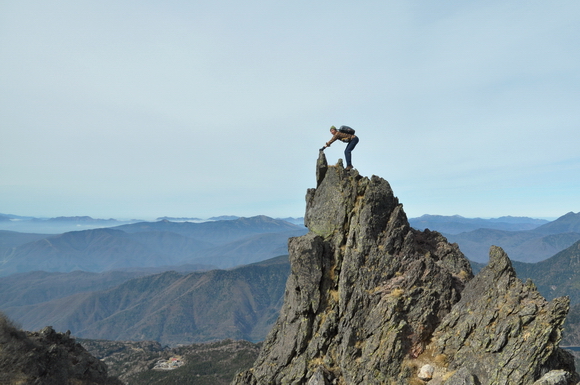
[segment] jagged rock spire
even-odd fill
[[[456,368],[475,381],[482,375],[459,360],[461,344],[437,345],[446,338],[451,342],[453,333],[464,333],[446,320],[464,315],[469,309],[458,307],[465,286],[473,277],[469,263],[456,244],[450,244],[438,233],[427,230],[420,232],[410,227],[402,206],[386,180],[376,176],[369,178],[360,176],[356,170],[346,171],[340,163],[329,167],[322,151],[317,162],[317,187],[307,191],[305,223],[311,232],[303,236],[289,240],[291,272],[287,282],[284,305],[277,321],[264,343],[261,353],[253,368],[241,374],[234,380],[234,384],[310,384],[407,384],[411,381],[420,381],[417,376],[420,367],[427,363],[434,368],[432,384],[442,384]],[[536,371],[529,378],[537,378],[549,369],[564,368],[570,369],[569,365],[553,365],[554,354],[546,354]],[[518,302],[521,291],[516,293],[504,284],[513,280],[504,278],[491,284],[503,284],[506,297],[517,296],[512,301]],[[551,341],[555,353],[558,337],[551,337]],[[472,297],[478,303],[478,289],[473,289]],[[457,357],[457,361],[449,361],[440,357]],[[554,310],[560,314],[564,309],[557,305]],[[553,328],[560,330],[559,320]],[[496,265],[506,261],[500,257]],[[511,346],[509,340],[503,346]]]
[[[569,309],[569,301],[567,297],[557,298],[550,302],[546,301],[539,293],[531,280],[524,283],[518,279],[507,255],[500,247],[492,246],[488,265],[472,280],[468,283],[462,294],[462,298],[445,318],[434,334],[434,350],[436,354],[444,354],[450,362],[449,371],[465,368],[461,373],[457,372],[455,378],[464,377],[464,373],[476,377],[481,384],[531,384],[540,377],[551,370],[562,369],[574,372],[573,358],[558,348],[561,337],[562,326]],[[572,383],[577,384],[577,378]]]

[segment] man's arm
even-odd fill
[[[325,147],[330,147],[331,144],[335,141],[340,138],[341,133],[339,132],[337,132],[331,139],[331,140],[326,143]]]

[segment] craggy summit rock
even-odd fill
[[[115,377],[108,377],[106,365],[90,354],[67,333],[57,333],[49,326],[38,332],[26,332],[18,329],[2,314],[0,314],[0,384],[45,385],[122,385],[123,383]]]
[[[508,257],[502,249],[495,246],[491,248],[489,264],[472,280],[467,284],[460,301],[445,318],[434,334],[434,349],[436,353],[444,354],[450,362],[449,370],[467,368],[463,372],[475,377],[482,384],[531,384],[551,370],[561,369],[574,372],[573,358],[557,347],[561,337],[561,329],[569,309],[569,299],[565,297],[548,302],[540,295],[531,281],[524,283],[516,278],[515,272]],[[570,374],[570,383],[577,384],[578,378]],[[461,377],[462,373],[458,372],[454,377]]]
[[[574,368],[569,356],[558,348],[561,325],[568,308],[565,300],[560,299],[548,304],[532,287],[517,281],[507,257],[492,257],[495,262],[474,279],[468,262],[456,244],[450,244],[438,232],[418,231],[410,227],[402,206],[394,195],[388,182],[376,176],[361,177],[356,170],[345,171],[341,162],[330,167],[321,151],[316,170],[317,187],[307,191],[305,223],[310,233],[289,240],[291,273],[286,286],[285,301],[279,317],[267,338],[253,368],[238,375],[232,384],[264,385],[277,384],[422,384],[430,380],[430,384],[529,384],[548,372],[573,381]],[[508,374],[522,371],[522,376]],[[477,365],[480,355],[486,358]]]

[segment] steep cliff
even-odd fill
[[[253,368],[238,375],[233,384],[421,384],[430,380],[432,384],[529,384],[554,369],[550,375],[573,383],[576,378],[572,359],[557,347],[568,304],[564,298],[547,303],[530,284],[525,285],[517,280],[507,257],[497,250],[493,252],[494,263],[474,279],[468,261],[455,244],[450,244],[437,232],[415,230],[410,227],[402,206],[385,180],[377,176],[361,177],[356,170],[345,171],[341,162],[330,167],[321,151],[316,168],[317,188],[307,190],[305,224],[311,232],[289,241],[291,273],[286,286],[285,301],[278,320],[266,340]]]

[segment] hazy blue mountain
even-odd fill
[[[28,305],[7,301],[13,305],[0,308],[9,317],[22,325],[24,329],[35,330],[51,324],[57,331],[70,330],[76,337],[117,340],[153,340],[172,345],[228,338],[255,340],[262,340],[276,319],[283,300],[284,290],[290,267],[287,256],[230,270],[217,270],[201,273],[180,274],[175,272],[169,272],[131,279],[111,288],[92,292],[80,291],[74,294]],[[31,289],[30,295],[26,287],[21,287],[22,295],[38,297],[38,288]],[[78,278],[63,278],[75,282]]]
[[[576,304],[580,303],[580,241],[577,241],[571,246],[549,258],[540,262],[534,263],[524,263],[516,261],[512,261],[513,265],[516,270],[518,278],[524,280],[528,278],[532,279],[541,294],[550,300],[557,297],[564,296],[569,296],[572,304]]]
[[[528,231],[522,232],[508,232],[499,230],[485,229],[480,229],[471,232],[454,235],[450,234],[444,234],[449,241],[457,243],[464,254],[471,260],[481,263],[487,263],[488,260],[489,248],[493,245],[502,247],[508,254],[512,260],[532,263],[541,261],[546,259],[571,245],[576,241],[580,239],[580,233],[568,233],[543,236],[544,235]]]
[[[240,218],[231,220],[211,221],[199,223],[185,222],[171,222],[166,220],[155,222],[145,222],[123,225],[114,228],[130,233],[150,231],[160,231],[171,232],[185,236],[219,245],[239,240],[246,237],[263,233],[275,233],[298,230],[307,230],[303,227],[297,226],[288,222],[271,218],[266,216],[254,216],[256,217]]]
[[[171,256],[171,263],[174,264],[192,260],[198,252],[214,247],[214,244],[203,240],[196,239],[171,232],[159,231],[151,231],[147,232],[140,232],[127,234],[127,237],[145,246],[150,250],[154,250],[158,253],[164,255]],[[158,265],[150,265],[153,266],[160,266]]]
[[[289,238],[304,235],[307,231],[303,229],[277,233],[272,233],[260,234],[248,237],[216,247],[199,251],[195,253],[192,261],[201,264],[212,264],[220,268],[230,268],[236,266],[258,262],[265,259],[264,256],[270,258],[276,255],[284,255],[288,253],[287,243]]]
[[[172,221],[189,221],[200,222],[204,220],[199,218],[193,217],[170,217],[164,216],[166,217],[161,217],[157,218],[157,221],[165,220]]]
[[[463,232],[467,232],[479,229],[492,229],[510,231],[515,231],[530,230],[549,222],[548,220],[523,217],[516,217],[506,216],[498,218],[485,219],[479,218],[467,218],[457,215],[452,216],[430,215],[424,215],[420,217],[409,219],[410,225],[416,229],[423,230],[427,228],[433,231],[449,234],[458,234]]]
[[[102,228],[117,226],[122,224],[138,222],[137,220],[121,221],[114,219],[97,219],[87,216],[44,218],[26,217],[7,214],[0,214],[4,220],[0,220],[0,230],[5,230],[25,233],[58,234],[66,232]]]
[[[16,232],[12,231],[0,230],[0,250],[5,249],[16,247],[27,243],[36,241],[50,236],[51,235],[45,234],[24,233]]]
[[[46,238],[5,250],[0,275],[4,275],[35,270],[67,272],[77,270],[100,272],[125,267],[135,267],[169,265],[174,264],[174,260],[169,256],[161,254],[129,237],[125,232],[109,228],[71,232]]]
[[[226,268],[263,260],[287,253],[287,241],[289,237],[303,235],[307,231],[305,227],[297,226],[284,221],[262,216],[233,220],[198,223],[161,221],[157,222],[145,222],[109,228],[70,232],[57,235],[41,237],[16,233],[0,233],[0,276],[36,270],[67,272],[77,270],[100,272],[109,270],[155,268],[171,266],[204,264]]]
[[[35,219],[34,217],[26,216],[22,216],[11,214],[0,213],[0,217],[9,218],[7,219],[14,220],[28,220]]]
[[[74,223],[100,223],[98,224],[105,223],[117,224],[120,222],[115,219],[95,219],[89,216],[74,216],[70,217],[64,216],[59,216],[61,217],[50,218],[45,221],[47,222],[51,222],[55,223],[59,222]]]
[[[291,217],[287,217],[285,218],[277,218],[281,220],[282,220],[295,224],[295,225],[304,226],[304,217],[297,217],[299,218]]]
[[[551,222],[547,223],[532,230],[522,231],[506,231],[494,229],[478,229],[473,231],[456,234],[443,233],[450,242],[456,242],[462,251],[470,260],[481,263],[487,263],[489,250],[492,245],[500,246],[506,251],[512,260],[531,263],[542,261],[567,248],[580,239],[580,232],[575,232],[580,226],[580,214],[569,213]]]
[[[235,220],[241,218],[237,216],[225,215],[221,215],[223,216],[217,216],[211,217],[207,220],[212,221],[231,220]]]
[[[566,233],[580,233],[580,212],[578,213],[569,212],[554,221],[550,222],[538,227],[533,231],[546,235]]]
[[[102,273],[96,273],[77,271],[66,273],[37,271],[12,275],[5,277],[0,277],[0,309],[37,304],[83,292],[90,292],[108,289],[130,280],[147,274],[143,272],[129,272],[113,271]]]

